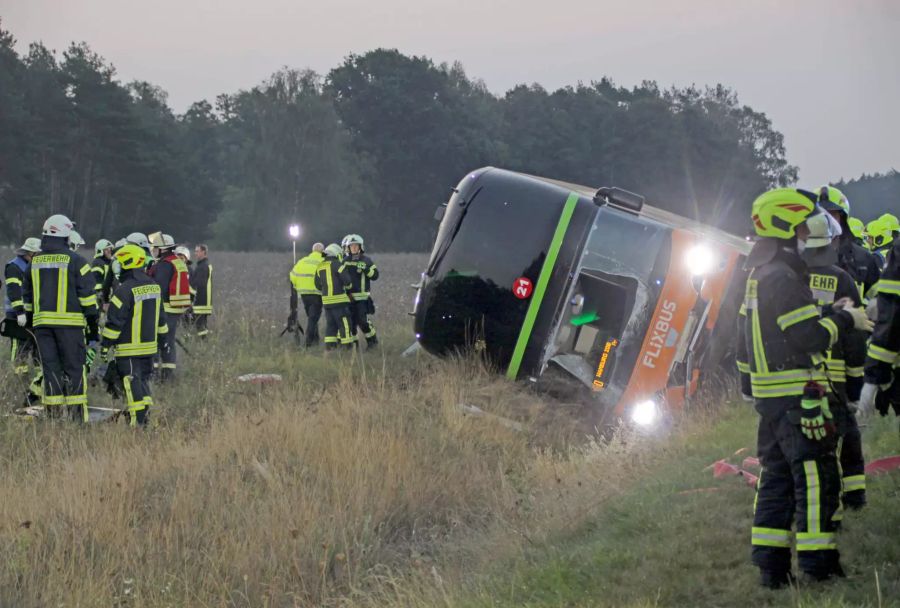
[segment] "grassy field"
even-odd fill
[[[290,337],[278,338],[287,315],[289,259],[277,254],[212,254],[218,296],[211,340],[187,343],[194,356],[182,356],[179,383],[157,388],[153,428],[140,433],[112,423],[83,429],[69,424],[0,418],[0,606],[474,606],[897,605],[899,594],[900,475],[884,476],[872,482],[869,509],[849,517],[842,540],[852,578],[820,589],[769,594],[756,589],[747,544],[752,491],[736,478],[714,480],[705,466],[752,444],[755,419],[745,406],[710,407],[693,413],[666,440],[622,435],[600,445],[577,432],[564,408],[509,383],[472,361],[439,361],[427,356],[403,358],[399,354],[411,341],[409,308],[423,256],[375,255],[383,274],[375,290],[383,348],[355,356],[299,351]],[[865,431],[869,455],[899,452],[894,421],[878,421]],[[519,432],[492,418],[472,418],[459,409],[461,402],[522,422]],[[8,413],[19,390],[6,365],[0,367],[0,395]],[[249,372],[282,373],[280,385],[242,385],[235,378]],[[94,404],[111,404],[99,389],[92,389]]]

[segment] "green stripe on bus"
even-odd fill
[[[544,262],[517,341],[507,372],[507,377],[514,380],[518,375],[524,354],[534,326],[548,284],[556,263],[560,249],[579,198],[578,194],[571,192],[566,201]]]

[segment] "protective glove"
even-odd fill
[[[829,414],[824,388],[815,382],[808,382],[804,388],[804,392],[801,401],[801,430],[804,436],[811,440],[820,441],[827,437],[826,422],[826,410]]]
[[[158,349],[160,354],[168,356],[170,354],[171,350],[170,344],[166,340],[162,340],[158,342]]]
[[[16,317],[17,323],[19,327],[25,327],[27,324],[27,315],[23,313],[19,313]]]
[[[866,382],[863,386],[858,404],[859,413],[863,416],[868,416],[873,412],[877,395],[879,391],[879,386],[875,384]]]
[[[363,274],[366,270],[367,268],[367,264],[363,262],[358,262],[357,265],[357,271],[359,274]]]
[[[287,326],[292,330],[296,326],[298,319],[298,314],[297,309],[293,308],[295,309],[291,309],[287,322]]]
[[[870,320],[865,310],[860,307],[854,307],[845,307],[843,310],[850,314],[853,319],[854,327],[855,329],[868,332],[872,332],[874,328],[874,322]]]
[[[821,407],[814,407],[808,408],[804,405],[801,420],[801,430],[804,436],[811,440],[818,441],[824,439],[826,435],[825,422]]]
[[[86,353],[86,365],[89,369],[92,368],[94,362],[97,354],[96,350],[93,348],[87,348]]]
[[[110,359],[110,347],[105,346],[100,349],[100,358],[103,363],[108,363]]]

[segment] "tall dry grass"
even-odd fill
[[[356,356],[300,352],[288,338],[278,338],[280,300],[271,292],[282,274],[268,254],[228,254],[219,257],[220,294],[212,339],[206,343],[188,342],[194,356],[183,356],[178,384],[157,388],[153,427],[144,433],[111,424],[82,428],[67,423],[0,418],[0,606],[292,606],[395,603],[414,588],[438,602],[444,581],[457,581],[552,534],[577,530],[602,500],[620,491],[654,454],[633,438],[597,444],[572,435],[570,426],[554,424],[542,399],[501,379],[474,361],[398,357],[411,334],[402,306],[422,259],[387,257],[379,304],[384,349]],[[524,423],[524,431],[513,430],[493,418],[471,418],[459,409],[464,402]],[[279,372],[285,381],[268,387],[239,384],[238,373]],[[17,393],[6,366],[0,373],[7,401]],[[110,398],[92,388],[93,403],[107,406]]]

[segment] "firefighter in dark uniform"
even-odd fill
[[[289,327],[297,323],[298,295],[303,304],[307,320],[307,327],[305,333],[305,344],[307,348],[317,346],[320,340],[318,326],[323,310],[322,295],[316,284],[316,277],[317,269],[324,259],[324,245],[320,243],[314,243],[310,254],[296,262],[290,273],[291,293]]]
[[[842,231],[838,243],[838,266],[850,274],[857,286],[863,303],[867,300],[867,294],[878,280],[880,272],[876,257],[857,241],[850,226],[851,208],[849,200],[839,189],[831,186],[823,186],[818,189],[819,205],[840,223]]]
[[[810,578],[821,581],[842,574],[836,542],[834,516],[839,507],[840,479],[835,451],[836,441],[827,424],[830,414],[826,396],[827,379],[824,368],[824,354],[851,328],[865,329],[871,325],[862,309],[849,306],[822,317],[810,290],[807,268],[800,255],[808,235],[807,220],[821,211],[815,193],[785,188],[765,192],[752,203],[752,218],[758,238],[746,262],[750,270],[738,330],[738,342],[750,375],[751,389],[759,419],[757,446],[762,468],[758,485],[751,539],[753,563],[761,570],[761,585],[774,589],[788,585],[791,578],[791,526],[795,524],[799,568]]]
[[[208,321],[213,311],[212,286],[212,274],[213,268],[208,259],[208,246],[204,244],[198,244],[195,249],[196,264],[193,271],[190,275],[190,283],[193,296],[192,310],[194,318],[194,325],[197,337],[204,338],[209,335]]]
[[[369,316],[374,314],[374,305],[370,292],[371,282],[378,279],[379,273],[375,264],[369,257],[365,255],[363,238],[356,234],[346,235],[344,241],[347,254],[344,263],[350,274],[352,281],[352,286],[350,292],[352,299],[350,306],[351,312],[351,334],[356,337],[357,331],[362,331],[369,347],[374,346],[378,343],[375,327]]]
[[[143,271],[147,253],[135,245],[129,244],[118,250],[115,254],[121,268],[120,283],[110,299],[106,324],[103,330],[100,356],[103,361],[110,361],[110,349],[114,348],[115,365],[123,386],[130,426],[147,425],[149,409],[153,403],[150,386],[150,378],[153,372],[153,359],[159,349],[165,349],[167,345],[165,338],[168,328],[161,287]]]
[[[32,317],[33,313],[32,294],[25,289],[29,285],[30,263],[34,254],[40,252],[40,239],[28,238],[22,246],[15,252],[16,256],[6,264],[4,274],[6,285],[4,300],[5,317],[23,330],[24,337],[10,337],[11,347],[10,358],[15,375],[23,376],[29,373],[29,359],[36,370],[26,394],[26,405],[32,405],[40,400],[41,392],[42,372],[32,330]]]
[[[885,416],[892,407],[896,415],[900,416],[900,336],[900,242],[895,241],[891,250],[887,255],[885,268],[882,277],[876,286],[877,298],[875,327],[868,348],[865,366],[864,385],[860,402],[860,411],[866,415],[876,409]]]
[[[112,281],[112,274],[111,263],[113,251],[113,243],[105,239],[99,239],[95,245],[95,256],[91,264],[91,270],[94,274],[95,282],[95,291],[98,297],[98,305],[102,310],[109,301],[111,295]]]
[[[857,510],[866,504],[865,483],[865,468],[861,436],[855,414],[863,385],[863,367],[865,362],[868,333],[854,328],[842,333],[832,348],[826,352],[825,366],[831,393],[829,404],[838,436],[837,452],[841,476],[842,506]],[[838,258],[837,246],[842,233],[842,227],[832,215],[818,214],[806,222],[810,232],[803,255],[809,269],[810,288],[822,315],[830,314],[836,303],[861,307],[860,291],[850,274],[836,265]],[[843,515],[840,509],[834,519],[839,522]]]
[[[98,313],[93,274],[88,263],[68,248],[68,240],[74,224],[65,216],[53,215],[44,223],[41,252],[32,258],[29,281],[33,299],[33,324],[44,375],[42,401],[50,418],[61,415],[61,406],[67,406],[72,417],[77,420],[88,422],[87,396],[85,326],[89,342],[98,340]]]
[[[169,329],[165,334],[166,348],[160,350],[160,381],[166,381],[172,378],[177,367],[176,352],[176,337],[179,321],[190,306],[190,281],[187,267],[184,261],[174,253],[175,245],[173,237],[157,232],[149,237],[153,257],[158,260],[149,270],[150,275],[161,288],[164,309]]]
[[[325,257],[316,270],[315,283],[316,287],[321,293],[326,325],[324,340],[326,350],[333,350],[340,345],[351,349],[356,341],[355,336],[351,335],[350,298],[348,291],[353,283],[350,274],[342,262],[343,253],[340,246],[336,244],[330,244],[324,251]]]

